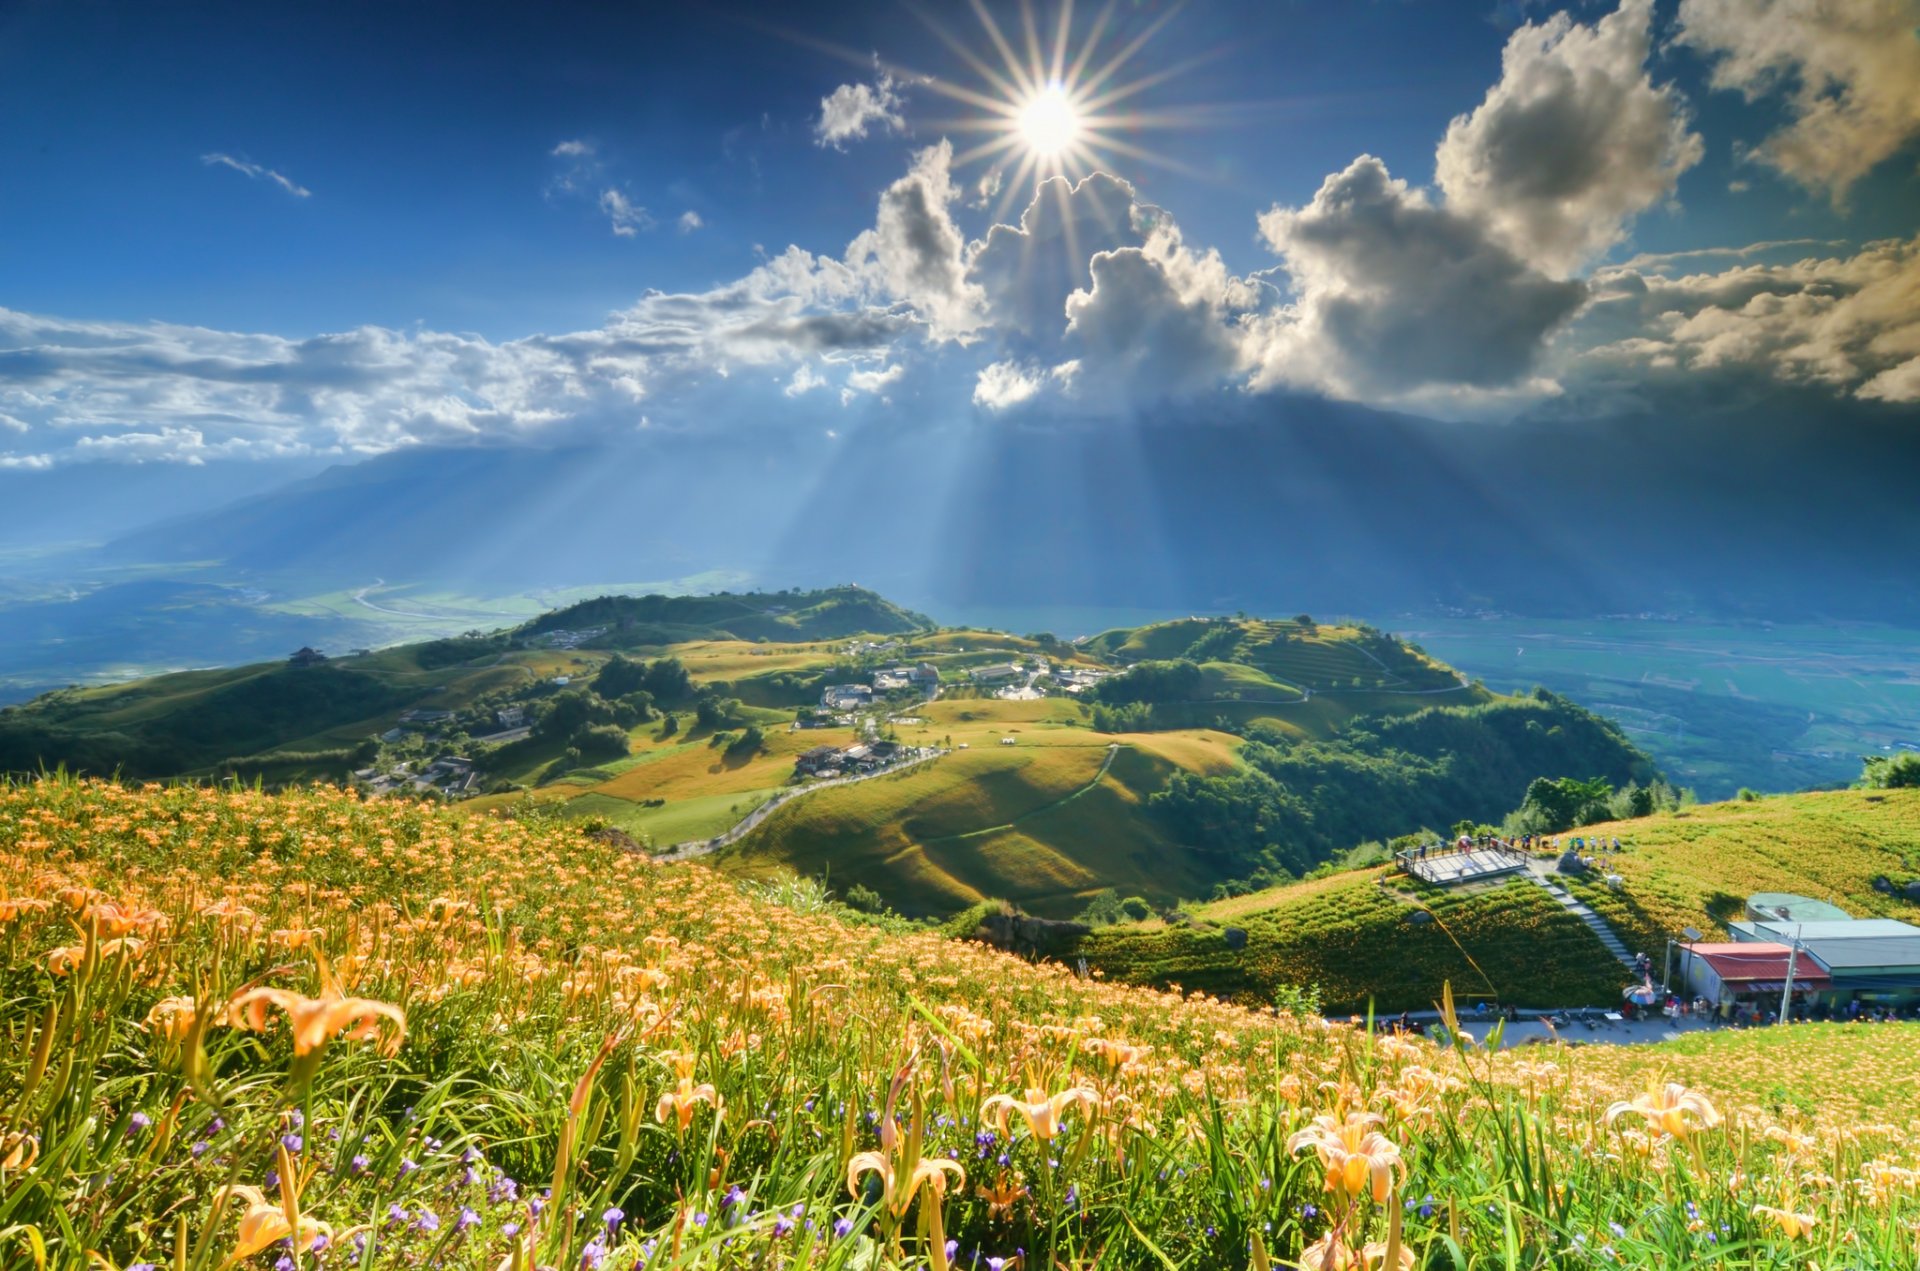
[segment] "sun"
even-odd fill
[[[1182,7],[1177,2],[1152,10],[1109,0],[1076,32],[1073,0],[1052,0],[1050,21],[1034,11],[1037,0],[1017,0],[1017,25],[1004,30],[985,0],[972,0],[987,46],[981,49],[944,26],[930,11],[918,13],[933,33],[980,81],[978,87],[901,68],[897,75],[968,108],[962,117],[928,121],[939,130],[981,138],[952,157],[955,169],[977,163],[989,166],[979,188],[999,192],[996,219],[1032,192],[1035,182],[1058,176],[1074,182],[1101,168],[1112,172],[1131,161],[1196,175],[1181,160],[1145,146],[1143,134],[1154,129],[1186,129],[1207,123],[1213,108],[1195,105],[1155,109],[1142,106],[1149,94],[1218,53],[1203,53],[1171,65],[1141,68],[1155,37]]]
[[[1081,138],[1082,124],[1080,112],[1064,86],[1056,80],[1046,84],[1020,105],[1016,125],[1021,138],[1030,153],[1041,160],[1054,160],[1073,149]]]

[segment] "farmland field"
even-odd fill
[[[1849,782],[1859,775],[1859,756],[1904,747],[1920,749],[1920,633],[1879,626],[1726,625],[1659,619],[1542,620],[1498,616],[1481,619],[1401,618],[1388,627],[1499,691],[1519,691],[1540,683],[1614,719],[1679,782],[1710,798],[1727,798],[1742,786],[1773,792]]]

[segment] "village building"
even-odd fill
[[[823,690],[820,704],[829,710],[840,711],[855,709],[872,704],[874,697],[874,688],[863,684],[830,685]]]
[[[802,777],[838,774],[841,757],[839,748],[823,745],[809,749],[798,756],[795,761],[795,774]]]
[[[1772,941],[1735,942],[1685,944],[1680,953],[1681,976],[1693,997],[1705,999],[1713,1012],[1727,1019],[1741,1009],[1757,1013],[1778,1012],[1791,964],[1794,1005],[1806,1008],[1816,996],[1833,988],[1829,974],[1803,951],[1796,955],[1790,946]]]
[[[1022,674],[1021,670],[1016,664],[1002,663],[972,669],[968,673],[970,680],[977,684],[995,683],[1014,678]]]
[[[1920,926],[1893,919],[1847,919],[1834,921],[1739,920],[1728,925],[1733,941],[1743,944],[1773,943],[1797,945],[1802,964],[1811,958],[1830,979],[1830,985],[1821,996],[1826,1006],[1842,1011],[1855,1001],[1868,1005],[1899,1007],[1920,1001]]]

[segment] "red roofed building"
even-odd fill
[[[1682,946],[1681,961],[1683,978],[1693,993],[1708,1000],[1721,1015],[1728,1015],[1740,1005],[1778,1012],[1791,961],[1793,994],[1796,1002],[1832,987],[1826,969],[1803,949],[1795,956],[1788,945],[1769,942],[1738,942],[1734,943],[1698,943]]]

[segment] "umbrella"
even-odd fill
[[[1656,991],[1649,985],[1641,984],[1628,987],[1623,992],[1623,998],[1639,1005],[1652,1005],[1659,999]]]

